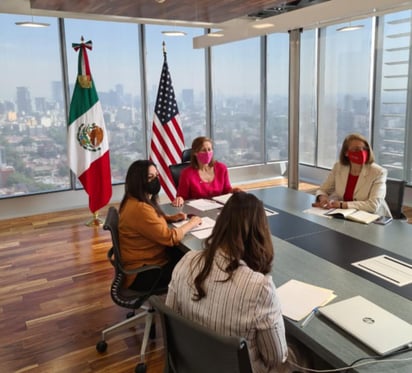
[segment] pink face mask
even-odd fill
[[[357,164],[365,164],[368,158],[368,151],[366,150],[360,150],[358,151],[348,151],[347,155],[350,161]]]
[[[213,158],[213,151],[208,151],[206,152],[201,152],[197,153],[196,157],[197,157],[198,162],[199,162],[203,164],[209,164]]]

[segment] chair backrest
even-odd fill
[[[153,296],[148,299],[151,304],[159,313],[162,321],[163,333],[166,355],[165,373],[207,373],[214,372],[237,373],[251,373],[252,371],[246,340],[243,338],[232,336],[223,336],[219,335],[213,331],[183,317],[164,304],[158,296]]]
[[[404,217],[402,211],[403,199],[404,195],[405,181],[392,179],[387,179],[386,184],[387,188],[386,197],[385,199],[388,205],[392,215],[396,219],[400,219]]]
[[[112,250],[113,258],[111,261],[117,272],[117,271],[121,270],[121,260],[119,234],[118,229],[119,219],[119,215],[117,210],[114,206],[110,206],[105,221],[103,225],[103,229],[110,231],[112,240]]]
[[[182,163],[189,162],[190,162],[191,152],[191,148],[187,149],[184,149],[182,153]]]
[[[178,186],[181,173],[184,169],[190,166],[190,162],[186,162],[184,163],[175,164],[173,165],[169,165],[169,169],[171,173],[176,189]]]
[[[119,233],[118,229],[119,217],[118,211],[115,207],[111,206],[108,211],[103,227],[104,230],[110,230],[112,241],[112,246],[106,255],[115,269],[115,273],[110,290],[111,297],[114,303],[122,307],[132,309],[137,309],[153,294],[165,293],[167,290],[157,292],[151,291],[141,292],[128,289],[123,287],[123,283],[127,272],[122,265],[119,238]],[[160,277],[160,267],[157,271]]]

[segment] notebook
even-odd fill
[[[381,356],[405,347],[412,342],[412,325],[364,298],[360,296],[356,296],[351,298],[319,308],[319,312],[337,325],[369,347]]]

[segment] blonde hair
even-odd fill
[[[351,141],[356,140],[362,141],[365,145],[365,149],[368,150],[368,157],[366,163],[366,164],[370,164],[374,162],[375,162],[375,157],[372,149],[367,139],[362,135],[358,133],[352,133],[345,137],[345,138],[342,145],[339,158],[340,163],[344,165],[350,165],[350,163],[349,159],[346,154],[348,152],[349,146]]]

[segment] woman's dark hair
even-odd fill
[[[191,152],[190,160],[191,166],[192,168],[197,169],[199,168],[199,164],[197,160],[197,158],[195,154],[196,153],[200,152],[203,146],[204,142],[210,142],[213,146],[213,143],[211,139],[207,137],[203,136],[201,136],[196,138],[192,141]],[[216,161],[215,162],[214,156],[209,164],[209,166],[213,166],[214,165]]]
[[[126,175],[125,184],[125,191],[124,195],[120,204],[119,211],[121,211],[129,197],[135,198],[139,201],[144,202],[154,207],[159,216],[163,216],[164,214],[160,208],[158,204],[158,195],[152,195],[150,199],[146,190],[148,182],[148,170],[150,166],[157,167],[152,161],[148,160],[137,160],[130,165]]]
[[[222,250],[224,255],[228,258],[228,263],[227,267],[222,269],[229,275],[225,281],[230,280],[234,272],[240,265],[241,260],[245,261],[249,268],[260,273],[265,274],[270,273],[274,254],[274,250],[268,223],[263,204],[258,198],[251,194],[244,192],[238,192],[233,194],[224,206],[216,221],[212,234],[205,240],[205,248],[200,255],[196,263],[191,265],[199,265],[201,269],[199,273],[195,278],[194,283],[196,290],[193,299],[199,300],[206,296],[203,285],[211,270],[218,249]]]
[[[350,163],[349,159],[346,154],[348,151],[350,144],[350,142],[354,140],[358,140],[363,142],[365,146],[365,150],[368,150],[368,158],[366,162],[366,164],[371,164],[375,161],[375,157],[372,149],[367,139],[362,135],[358,133],[354,133],[347,135],[343,142],[340,153],[339,158],[340,163],[344,165],[350,165]]]

